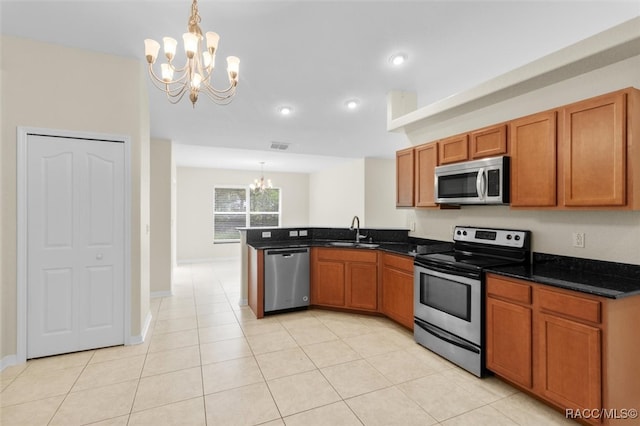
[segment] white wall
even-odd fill
[[[172,261],[172,172],[171,174],[173,160],[172,151],[172,144],[170,140],[152,139],[150,146],[150,174],[151,178],[150,199],[150,221],[151,225],[150,240],[151,244],[150,251],[150,291],[152,296],[165,296],[171,293]]]
[[[354,215],[359,216],[361,228],[367,225],[365,212],[365,159],[357,159],[350,162],[342,163],[329,169],[311,174],[309,181],[310,202],[309,207],[309,225],[317,227],[348,227]]]
[[[416,221],[416,231],[410,235],[450,241],[450,228],[454,225],[494,226],[529,229],[533,231],[533,250],[539,252],[636,264],[640,264],[640,212],[550,211],[515,211],[503,206],[466,206],[458,210],[409,210],[407,222]],[[482,109],[445,121],[416,129],[407,135],[411,143],[415,145],[548,109],[631,86],[640,88],[640,55],[632,58]],[[585,232],[585,248],[574,248],[571,244],[571,232]]]
[[[310,174],[310,226],[325,227],[337,227],[344,228],[349,226],[354,215],[359,217],[361,227],[380,228],[407,228],[406,210],[395,209],[395,159],[386,159],[364,158],[346,162],[326,170]]]
[[[239,243],[213,244],[213,186],[225,186],[248,185],[260,176],[260,172],[233,170],[177,167],[177,202],[177,256],[178,262],[201,260],[223,257],[239,257]],[[309,219],[309,174],[265,172],[265,178],[272,180],[273,186],[281,189],[281,226],[286,227],[307,226]]]
[[[2,233],[1,279],[0,290],[1,297],[0,360],[17,352],[17,328],[16,309],[17,297],[16,214],[16,134],[18,126],[22,126],[126,135],[131,138],[132,217],[131,222],[131,335],[140,336],[149,312],[149,237],[146,231],[149,219],[149,120],[145,70],[141,61],[57,46],[14,37],[2,36],[0,53],[2,95],[1,164],[2,207],[0,214]]]
[[[395,159],[380,159],[366,158],[365,163],[365,210],[366,226],[373,228],[407,228],[407,210],[403,209],[398,209],[395,207],[396,197],[395,185],[396,173],[396,166]]]

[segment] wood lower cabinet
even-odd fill
[[[487,368],[516,383],[527,388],[532,388],[533,384],[532,367],[532,356],[533,316],[531,304],[531,286],[493,277],[487,283],[486,316],[486,358]]]
[[[432,143],[419,146],[415,148],[415,207],[434,207],[438,205],[435,202],[435,192],[434,188],[435,178],[435,168],[438,164],[438,143]]]
[[[381,309],[382,313],[409,329],[413,329],[414,317],[414,306],[413,258],[408,256],[403,256],[386,253],[381,254],[382,269],[381,292]]]
[[[510,198],[512,207],[551,207],[557,205],[557,164],[556,111],[549,111],[514,120],[509,125],[509,151],[511,159],[511,181]]]
[[[311,276],[312,298],[311,302],[313,305],[345,308],[369,311],[378,311],[378,250],[348,249],[341,249],[314,247],[311,251]]]
[[[573,104],[562,109],[563,119],[563,132],[564,206],[623,206],[626,202],[626,149],[627,145],[626,130],[627,115],[626,110],[626,92],[618,92],[613,94],[602,96]]]
[[[538,344],[538,388],[541,395],[563,407],[582,410],[597,409],[602,408],[601,389],[601,330],[596,327],[546,313],[540,313],[537,322],[538,335],[536,337]]]
[[[469,146],[470,144],[470,157],[473,159],[503,155],[507,153],[507,128],[506,124],[499,124],[501,125],[492,126],[474,131],[470,135]]]
[[[396,207],[410,207],[414,206],[414,148],[409,148],[396,152]]]
[[[610,410],[637,409],[640,397],[640,336],[634,324],[640,324],[640,296],[632,296],[621,299],[608,299],[487,273],[486,320],[487,368],[506,380],[515,384],[542,399],[560,410]],[[631,424],[628,419],[613,418],[593,419],[586,420],[595,424],[616,425]]]
[[[347,262],[346,267],[346,280],[345,284],[346,294],[346,307],[372,311],[376,311],[378,307],[378,293],[377,289],[378,285],[377,260],[373,263]]]
[[[314,265],[313,279],[314,283],[313,287],[314,293],[314,298],[313,303],[318,305],[339,306],[345,306],[345,283],[346,279],[345,270],[345,263],[332,260],[318,260]]]

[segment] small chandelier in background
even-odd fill
[[[161,44],[151,39],[145,39],[145,53],[148,64],[148,70],[152,81],[156,87],[165,92],[169,101],[174,104],[178,103],[187,91],[194,108],[200,92],[205,92],[216,104],[228,104],[235,94],[238,82],[239,66],[239,58],[232,56],[227,57],[227,70],[229,81],[229,87],[223,90],[215,89],[210,82],[215,63],[215,54],[220,36],[214,32],[206,32],[206,50],[203,51],[203,35],[199,25],[201,20],[198,10],[197,0],[193,0],[188,26],[188,32],[183,34],[184,47],[187,58],[185,65],[181,67],[176,67],[173,62],[176,53],[177,41],[170,37],[163,37],[165,55],[167,59],[166,63],[161,64],[161,77],[157,76],[153,69]],[[179,73],[175,79],[174,73]]]
[[[253,183],[249,185],[250,189],[255,193],[263,193],[267,189],[272,189],[272,183],[270,179],[265,181],[264,176],[263,168],[264,166],[264,162],[260,162],[261,166],[261,176],[259,179],[255,179]]]

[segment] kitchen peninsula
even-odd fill
[[[451,249],[451,243],[441,241],[409,237],[407,229],[375,229],[363,228],[358,231],[364,236],[358,244],[355,237],[356,232],[347,228],[329,228],[297,227],[293,228],[241,228],[241,259],[243,296],[258,319],[264,316],[262,275],[265,250],[279,248],[312,247],[312,263],[317,266],[326,264],[329,269],[339,270],[338,285],[329,294],[320,290],[318,283],[322,278],[323,268],[312,268],[311,279],[312,284],[311,305],[360,312],[381,313],[390,317],[411,330],[413,322],[413,256],[418,253],[445,251]],[[351,281],[347,275],[352,270],[360,272],[366,270],[371,271],[364,280],[357,280],[358,274],[352,274],[356,281]],[[368,301],[357,300],[360,296]]]

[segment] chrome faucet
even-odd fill
[[[359,243],[361,238],[366,238],[366,235],[361,235],[360,232],[360,222],[358,217],[357,215],[353,217],[353,218],[349,229],[353,231],[355,229],[356,232],[356,243]],[[355,228],[354,227],[354,222],[355,224]]]

